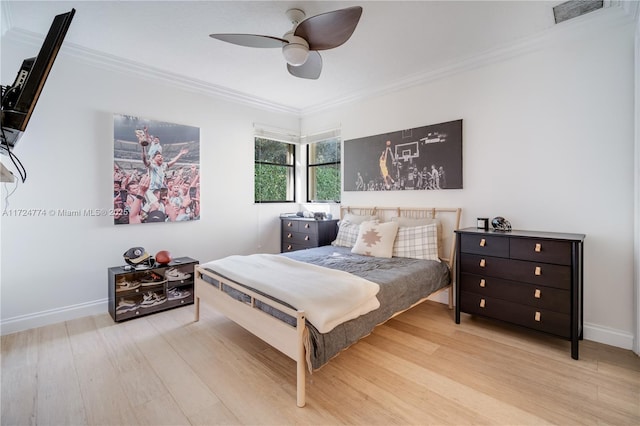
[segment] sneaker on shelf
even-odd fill
[[[124,299],[120,299],[120,300],[116,309],[116,313],[120,313],[119,314],[128,312],[134,310],[138,308],[138,304],[130,300]]]
[[[144,286],[149,286],[161,284],[165,283],[167,280],[162,277],[162,276],[154,272],[149,272],[149,273],[142,277],[141,280],[141,285]]]
[[[168,300],[173,300],[182,299],[190,296],[192,294],[187,290],[182,290],[175,288],[171,288],[167,290],[167,296]]]
[[[126,291],[133,290],[140,287],[141,283],[136,281],[133,281],[123,280],[116,283],[116,292],[121,292]]]
[[[148,292],[143,296],[143,300],[140,304],[141,309],[142,308],[147,308],[159,305],[167,301],[166,297],[164,296],[159,295],[153,292]]]
[[[185,273],[184,273],[180,271],[174,267],[170,268],[165,271],[165,278],[166,278],[170,281],[178,281],[185,280],[191,277],[191,274]]]

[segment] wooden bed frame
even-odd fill
[[[305,353],[306,324],[304,311],[296,310],[247,289],[198,265],[195,269],[195,321],[199,321],[201,299],[216,310],[295,361],[297,365],[297,407],[304,407],[305,403],[306,358]],[[440,259],[448,264],[452,279],[451,284],[431,294],[433,295],[448,288],[449,294],[449,308],[452,308],[453,296],[455,240],[454,231],[459,227],[461,208],[408,208],[374,207],[351,207],[343,206],[341,210],[341,218],[347,213],[362,215],[374,215],[382,221],[387,221],[396,216],[419,219],[424,218],[436,218],[443,225],[439,236]],[[257,300],[297,319],[294,327],[255,307]],[[250,297],[249,303],[236,300],[222,290],[222,285],[216,286],[204,280],[202,276],[207,276]],[[416,302],[412,307],[425,301],[428,297]]]

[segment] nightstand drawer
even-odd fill
[[[282,221],[282,230],[283,234],[286,231],[297,232],[299,228],[299,220],[291,220],[285,219],[283,220]]]
[[[507,239],[493,236],[465,234],[461,236],[461,252],[466,253],[479,254],[488,256],[507,257],[509,256],[509,240]]]
[[[545,263],[565,265],[571,265],[571,243],[562,241],[554,241],[539,239],[512,238],[510,242],[510,257],[513,259],[518,259]]]
[[[295,217],[297,218],[281,218],[281,252],[286,252],[322,246],[330,244],[336,238],[337,232],[337,220],[317,220]]]
[[[546,310],[502,300],[486,297],[471,293],[463,293],[461,304],[461,309],[465,312],[472,314],[476,314],[520,325],[533,329],[550,333],[565,338],[570,338],[569,315]]]
[[[311,246],[317,246],[318,242],[318,237],[316,233],[293,232],[289,232],[285,230],[282,236],[282,242],[289,244],[289,243],[306,245]]]
[[[507,259],[486,256],[472,255],[465,255],[460,261],[461,272],[465,272],[483,276],[487,276],[500,277],[505,279],[558,288],[569,290],[571,281],[571,268],[567,266]]]
[[[291,243],[282,243],[281,252],[282,253],[290,252],[292,251],[303,250],[309,248],[311,248],[311,246],[305,246],[297,244]]]
[[[491,277],[485,277],[463,273],[460,279],[460,290],[463,292],[474,293],[485,297],[489,297],[499,299],[561,313],[570,314],[570,291],[550,287],[538,286]]]

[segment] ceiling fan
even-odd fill
[[[362,13],[362,7],[355,6],[321,14],[305,19],[305,12],[296,8],[287,10],[286,14],[292,23],[294,27],[280,38],[271,36],[248,34],[210,34],[210,37],[233,44],[250,47],[263,48],[282,48],[282,52],[287,64],[287,68],[290,74],[297,77],[309,79],[318,79],[322,69],[322,59],[318,51],[332,49],[345,43],[352,35],[358,23]]]

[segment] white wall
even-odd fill
[[[292,114],[269,112],[187,91],[113,70],[96,67],[65,53],[63,49],[54,66],[26,131],[14,151],[27,168],[28,178],[9,198],[7,207],[4,198],[13,185],[2,186],[2,209],[42,209],[46,210],[111,208],[113,165],[113,113],[119,113],[200,127],[200,139],[203,200],[201,220],[187,223],[114,226],[112,217],[22,217],[2,216],[1,221],[1,314],[3,334],[21,329],[89,313],[106,312],[107,284],[107,267],[123,264],[122,254],[131,246],[142,246],[152,254],[166,248],[175,256],[189,256],[204,261],[234,253],[279,252],[279,214],[283,205],[256,206],[253,202],[253,123],[266,123],[279,128],[299,130],[299,118]],[[37,48],[12,40],[8,42],[2,37],[2,83],[12,82],[23,58],[33,55]]]
[[[559,37],[546,43],[542,49],[415,87],[304,118],[302,131],[311,131],[336,121],[343,123],[343,140],[454,120],[463,118],[463,189],[432,192],[343,192],[342,203],[351,205],[458,206],[463,208],[462,226],[475,226],[476,217],[505,216],[516,229],[553,231],[586,234],[585,249],[584,314],[586,338],[628,348],[632,347],[634,328],[633,301],[633,190],[634,186],[633,135],[633,27],[628,25],[577,40]]]
[[[464,119],[464,189],[433,192],[343,193],[344,205],[462,206],[464,226],[474,226],[476,217],[504,215],[519,229],[585,233],[585,338],[630,348],[634,333],[633,296],[633,29],[626,25],[589,38],[557,40],[541,49],[408,89],[303,117],[263,110],[199,94],[128,73],[94,66],[61,52],[27,130],[15,151],[27,168],[30,177],[8,198],[9,208],[58,209],[108,208],[111,195],[113,113],[123,113],[200,127],[203,199],[203,216],[199,222],[157,225],[153,224],[114,227],[109,217],[2,217],[0,221],[1,241],[1,330],[3,334],[80,315],[106,311],[107,267],[122,264],[122,253],[131,246],[143,245],[151,253],[166,248],[176,255],[188,255],[204,261],[232,253],[277,252],[279,244],[278,212],[298,210],[298,205],[253,205],[253,151],[252,126],[254,122],[290,129],[302,128],[303,134],[329,129],[341,122],[343,140],[457,119]],[[34,47],[2,39],[2,83],[12,82],[21,59],[33,54]]]

